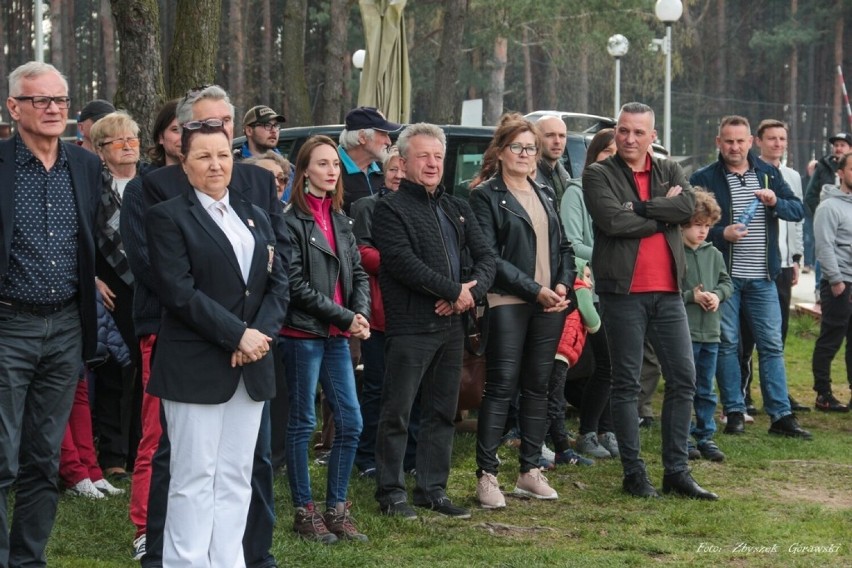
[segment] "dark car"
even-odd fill
[[[602,116],[551,110],[543,110],[530,113],[524,117],[534,122],[546,116],[558,116],[565,122],[567,129],[566,147],[563,156],[563,164],[572,178],[581,176],[586,157],[587,149],[592,139],[597,132],[605,128],[615,128],[616,120],[612,118]],[[662,145],[654,143],[653,148],[654,154],[660,157],[668,157],[668,153]]]
[[[447,145],[443,182],[445,187],[454,194],[466,198],[469,191],[468,184],[482,166],[482,157],[493,136],[494,127],[481,127],[450,125],[439,126],[446,133]],[[325,135],[337,141],[344,126],[343,124],[317,126],[282,128],[279,134],[278,148],[282,155],[293,161],[302,145],[312,135]],[[245,141],[245,137],[234,138],[233,145],[235,149],[241,147]],[[394,142],[399,132],[389,134]]]

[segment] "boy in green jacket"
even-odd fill
[[[725,456],[713,439],[716,429],[714,415],[717,403],[714,382],[720,338],[721,321],[720,304],[732,295],[733,288],[722,253],[709,242],[705,241],[710,229],[721,217],[721,210],[712,193],[695,187],[695,210],[689,223],[682,225],[682,235],[686,257],[686,271],[681,284],[682,295],[685,304],[693,349],[696,377],[694,404],[695,417],[690,434],[695,438],[695,445],[689,444],[689,459],[703,458],[716,462],[724,461]]]

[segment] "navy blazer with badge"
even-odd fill
[[[248,280],[244,282],[236,256],[229,240],[201,204],[193,189],[153,207],[146,214],[146,229],[152,269],[158,285],[158,295],[164,308],[148,392],[163,399],[187,403],[218,404],[226,402],[233,396],[242,374],[249,397],[257,401],[271,399],[275,394],[274,361],[269,355],[256,362],[232,369],[230,359],[247,327],[254,328],[272,337],[276,336],[284,321],[288,298],[288,281],[284,266],[274,249],[277,240],[266,212],[229,190],[230,205],[256,238]]]
[[[77,253],[78,285],[78,298],[83,340],[83,358],[94,356],[97,346],[97,318],[95,288],[95,254],[94,227],[101,190],[101,163],[95,154],[70,143],[59,142],[64,145],[69,165],[71,181],[77,206],[79,232]],[[17,136],[0,141],[0,204],[0,280],[4,279],[8,270],[13,232],[15,204],[15,146]]]

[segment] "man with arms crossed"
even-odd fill
[[[595,238],[592,257],[603,320],[613,353],[611,407],[624,473],[623,490],[636,497],[655,498],[660,496],[649,480],[640,453],[638,402],[644,340],[647,335],[661,363],[666,383],[661,419],[663,476],[662,492],[700,499],[717,500],[717,495],[700,487],[689,474],[687,446],[695,387],[695,369],[686,313],[678,285],[685,273],[685,256],[679,226],[693,217],[694,194],[681,169],[675,162],[654,158],[648,151],[656,137],[653,109],[641,103],[628,103],[620,110],[615,135],[617,154],[586,168],[583,177],[584,199],[595,226]]]

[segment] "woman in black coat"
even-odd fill
[[[498,508],[506,506],[496,478],[498,465],[497,453],[512,400],[519,394],[518,420],[521,438],[520,471],[514,493],[539,499],[556,499],[557,495],[538,468],[546,427],[548,383],[568,304],[568,290],[574,279],[573,253],[564,233],[549,189],[541,187],[532,179],[541,145],[536,127],[519,115],[505,115],[485,155],[479,179],[485,179],[471,192],[471,206],[487,240],[498,257],[495,281],[489,292],[489,336],[486,351],[487,368],[485,389],[478,419],[477,444],[477,497],[484,508]]]

